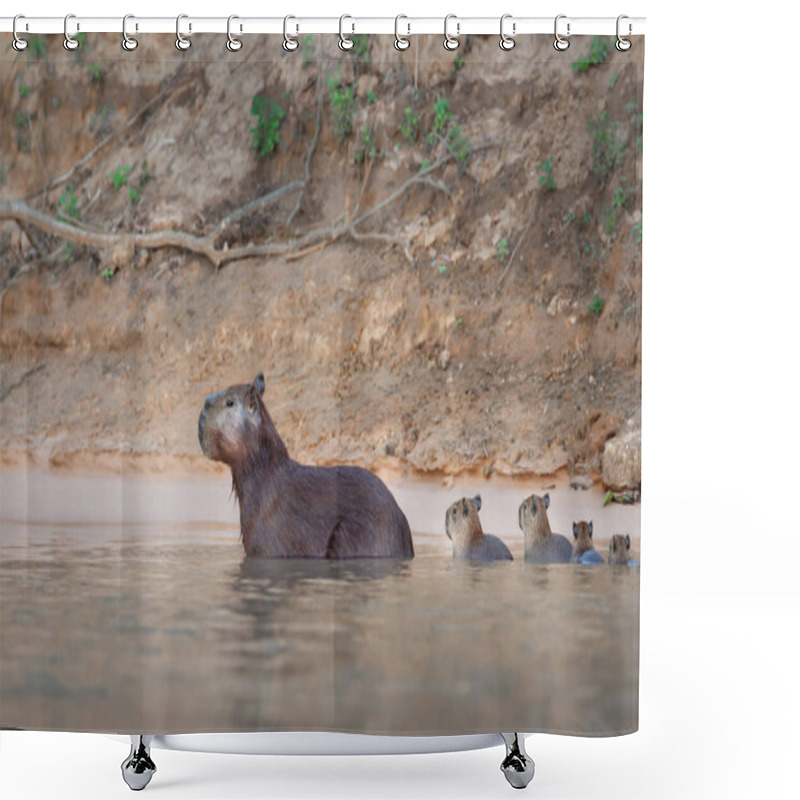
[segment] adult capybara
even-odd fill
[[[252,384],[235,385],[207,397],[199,419],[198,434],[203,453],[209,458],[229,464],[240,511],[242,539],[247,556],[330,558],[412,558],[414,554],[409,524],[387,487],[376,475],[362,468],[347,466],[320,467],[300,464],[291,458],[262,400],[265,389],[264,373],[259,373]]]

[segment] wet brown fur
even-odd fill
[[[579,561],[584,554],[592,551],[596,551],[592,537],[592,524],[585,521],[580,521],[573,524],[573,534],[574,538],[572,556],[572,561]]]
[[[203,452],[209,458],[227,463],[231,469],[234,490],[239,504],[242,541],[247,555],[274,557],[345,558],[374,557],[413,558],[414,552],[410,529],[406,518],[386,486],[376,475],[362,468],[350,466],[320,467],[300,464],[291,458],[261,398],[264,391],[264,377],[260,372],[253,383],[232,386],[207,398],[198,425],[198,434]]]
[[[513,560],[507,546],[498,537],[484,533],[479,516],[481,499],[479,495],[474,498],[463,498],[452,504],[446,512],[445,523],[446,534],[453,543],[453,558],[484,561],[497,560]]]
[[[572,545],[565,537],[551,531],[547,511],[549,504],[549,494],[540,497],[535,495],[529,496],[520,506],[518,511],[519,525],[523,532],[525,543],[525,561],[537,563],[566,563],[570,561],[572,554]]]
[[[630,535],[617,535],[613,536],[609,545],[609,552],[608,563],[611,565],[628,565],[630,554]]]

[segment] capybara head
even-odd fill
[[[446,513],[446,534],[451,541],[460,542],[467,542],[483,534],[478,512],[482,505],[480,494],[470,498],[462,498],[451,505]]]
[[[573,536],[576,541],[587,541],[592,539],[593,531],[593,522],[580,521],[580,522],[573,522]]]
[[[611,540],[609,547],[609,564],[616,565],[627,565],[629,560],[630,540],[630,535],[614,535]]]
[[[201,448],[206,457],[229,464],[239,463],[247,459],[253,450],[258,450],[262,436],[260,431],[267,423],[266,414],[261,399],[265,390],[265,377],[260,371],[252,383],[235,385],[207,397],[199,418],[198,433]]]
[[[549,506],[550,499],[547,493],[541,497],[532,495],[525,499],[519,508],[518,515],[520,528],[525,531],[526,526],[538,527],[542,525],[548,525],[546,511]]]

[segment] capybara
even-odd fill
[[[609,554],[608,563],[611,565],[629,565],[630,535],[614,535],[611,540],[609,547]]]
[[[240,511],[241,536],[247,556],[325,558],[412,558],[414,553],[409,524],[386,485],[369,470],[352,466],[313,466],[300,464],[291,458],[262,400],[265,389],[264,375],[260,372],[251,384],[235,385],[207,397],[199,419],[198,434],[203,453],[209,458],[229,464]]]
[[[605,563],[604,559],[595,549],[592,537],[593,535],[593,525],[592,521],[587,522],[581,521],[573,523],[573,532],[574,540],[571,559],[573,563],[588,564],[594,564]]]
[[[513,560],[511,553],[503,541],[491,534],[484,534],[478,514],[481,507],[481,496],[477,495],[472,499],[464,498],[452,504],[446,513],[445,526],[446,534],[453,544],[453,559],[465,559],[478,561]]]
[[[572,546],[567,538],[562,535],[552,532],[547,515],[547,509],[549,505],[549,494],[545,494],[542,498],[532,494],[521,504],[518,511],[519,525],[524,534],[525,561],[536,563],[569,563],[572,555]]]

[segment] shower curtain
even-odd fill
[[[407,735],[463,734],[508,730],[608,736],[637,729],[640,523],[643,39],[619,53],[612,37],[576,37],[563,53],[546,37],[523,37],[506,53],[493,37],[464,37],[451,53],[437,37],[417,37],[400,53],[390,37],[354,36],[352,50],[341,52],[334,37],[302,37],[295,52],[283,51],[281,37],[254,36],[236,53],[219,36],[197,35],[182,53],[168,36],[142,36],[136,51],[122,51],[117,34],[79,34],[79,49],[68,53],[55,37],[28,36],[28,50],[16,53],[5,39],[0,57],[0,249],[2,373],[0,388],[0,724],[2,728],[137,733],[311,730]]]

